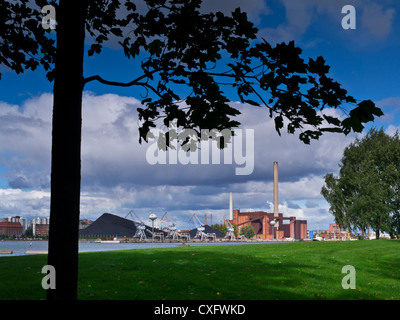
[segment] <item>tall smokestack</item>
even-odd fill
[[[233,205],[232,192],[230,192],[229,208],[229,219],[232,220],[233,220]]]
[[[274,218],[278,218],[279,217],[278,204],[278,162],[274,162]],[[278,221],[275,225],[275,227],[278,227]]]

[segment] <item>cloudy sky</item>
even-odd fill
[[[139,144],[137,108],[140,104],[141,91],[136,88],[109,87],[92,82],[85,87],[83,98],[82,173],[81,218],[97,219],[104,211],[124,216],[132,209],[145,221],[151,212],[161,216],[165,211],[180,228],[195,227],[189,219],[194,212],[203,220],[204,214],[213,214],[213,222],[221,222],[229,207],[229,192],[233,192],[234,209],[273,211],[273,161],[279,161],[279,210],[286,216],[295,216],[299,219],[308,219],[308,229],[326,229],[333,218],[328,212],[329,206],[320,194],[324,175],[329,172],[337,173],[338,165],[345,147],[354,140],[355,135],[326,134],[318,141],[305,145],[294,135],[283,134],[278,136],[266,110],[232,101],[242,112],[238,119],[242,124],[242,163],[238,152],[232,152],[233,163],[208,164],[203,163],[183,165],[182,161],[153,164],[149,160],[153,144]],[[359,100],[371,99],[386,113],[373,124],[392,133],[400,126],[400,97],[398,73],[400,69],[400,6],[396,0],[301,0],[228,0],[208,1],[203,4],[203,11],[222,11],[227,14],[239,5],[260,30],[259,35],[272,43],[294,40],[303,50],[303,58],[322,55],[331,67],[330,75]],[[42,70],[16,75],[3,69],[0,86],[0,218],[17,215],[28,217],[49,216],[49,203],[52,101],[52,84],[46,80]],[[99,73],[108,79],[123,81],[130,80],[131,70],[139,66],[139,61],[124,61],[122,50],[112,45],[99,56],[85,58],[84,77]],[[342,29],[342,20],[346,15],[341,9],[350,3],[356,10],[356,29]],[[251,174],[235,175],[237,168],[252,167]],[[251,148],[250,140],[254,141],[254,153]],[[331,113],[340,116],[335,110]]]

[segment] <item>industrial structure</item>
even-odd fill
[[[303,239],[307,238],[307,220],[297,220],[295,216],[289,217],[284,217],[282,213],[279,213],[278,208],[279,199],[278,198],[278,162],[274,162],[273,172],[274,170],[274,212],[270,213],[262,211],[248,212],[242,212],[238,209],[234,210],[233,205],[232,193],[230,193],[229,208],[230,219],[224,223],[233,224],[237,226],[239,230],[242,226],[249,225],[253,226],[255,233],[255,238],[268,240],[289,238],[294,239]]]
[[[79,230],[80,239],[98,239],[102,240],[117,239],[124,241],[140,242],[157,241],[161,242],[190,241],[216,241],[217,238],[224,238],[223,234],[213,229],[209,226],[201,223],[197,217],[193,217],[197,227],[187,232],[181,232],[176,229],[175,223],[171,223],[166,227],[156,228],[147,226],[132,209],[124,218],[109,213],[105,213],[87,227]],[[166,221],[166,215],[164,215],[162,220]],[[128,219],[130,216],[132,220]]]
[[[242,227],[246,225],[250,225],[254,227],[255,234],[254,238],[268,240],[289,238],[294,239],[303,239],[307,238],[307,220],[297,220],[296,217],[284,217],[282,213],[275,214],[262,211],[248,212],[241,212],[239,210],[233,210],[233,219],[231,223],[236,224],[239,230]],[[289,223],[283,223],[289,220]]]
[[[167,213],[164,213],[159,220],[155,214],[150,214],[149,219],[152,220],[152,227],[147,226],[132,209],[124,218],[107,213],[104,214],[92,224],[86,228],[80,230],[80,234],[81,238],[103,238],[111,235],[115,238],[130,238],[136,241],[153,241],[157,240],[161,242],[166,241],[218,241],[234,241],[240,239],[240,236],[236,237],[234,233],[234,225],[238,230],[240,235],[240,229],[244,226],[251,225],[255,232],[254,239],[271,240],[285,240],[303,239],[307,238],[307,220],[297,220],[295,216],[286,217],[278,211],[278,163],[274,162],[273,173],[274,171],[274,193],[273,197],[274,205],[274,212],[270,213],[262,211],[246,212],[241,212],[240,209],[233,209],[233,196],[231,191],[229,197],[229,219],[224,215],[224,222],[227,232],[224,234],[207,225],[207,215],[204,216],[204,224],[194,213],[189,220],[194,224],[193,230],[177,230],[176,224],[168,219]],[[157,219],[160,223],[160,227],[153,226]],[[212,226],[212,213],[210,218]],[[128,216],[133,220],[127,220]],[[166,222],[166,226],[162,225]]]
[[[205,217],[205,223],[201,225],[200,219],[195,215],[197,214],[193,214],[190,219],[190,220],[194,222],[196,227],[195,229],[197,230],[195,235],[192,235],[192,231],[190,235],[194,238],[198,238],[202,241],[208,240],[215,241],[217,237],[217,235],[216,230],[212,230],[212,232],[209,231],[211,230],[206,230],[206,225],[207,227],[206,220],[206,214]],[[211,220],[212,222],[212,217]]]

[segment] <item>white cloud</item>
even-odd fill
[[[220,0],[216,1],[212,0],[203,0],[201,9],[205,12],[215,12],[220,11],[227,15],[228,15],[237,8],[240,7],[242,11],[247,13],[250,20],[256,23],[260,21],[262,15],[268,15],[271,13],[271,9],[267,6],[267,2],[264,0]]]
[[[362,28],[365,28],[368,33],[373,36],[379,39],[386,39],[392,30],[393,23],[396,11],[392,8],[384,8],[383,6],[376,3],[368,3],[363,9],[361,19]]]
[[[389,125],[385,131],[385,133],[391,136],[395,135],[397,133],[395,132],[400,132],[400,126]]]
[[[261,30],[261,34],[271,43],[287,42],[292,40],[297,39],[303,35],[311,24],[314,14],[313,4],[308,1],[299,1],[281,0],[284,6],[286,11],[286,22],[281,24],[275,28],[266,28]]]
[[[359,0],[354,0],[350,3],[345,0],[304,0],[300,1],[284,0],[280,0],[285,9],[286,19],[274,28],[265,28],[261,30],[261,34],[272,43],[286,42],[291,40],[302,41],[308,30],[315,28],[324,28],[328,30],[336,30],[336,34],[349,35],[354,40],[353,44],[371,44],[376,43],[376,40],[385,40],[393,30],[394,19],[396,15],[396,11],[393,7],[385,5],[376,1],[372,0],[363,1]],[[352,4],[356,10],[357,32],[345,32],[341,27],[341,21],[344,16],[341,12],[344,5]],[[315,43],[327,40],[325,39],[309,39],[304,43],[309,46]],[[330,28],[335,24],[338,28]],[[314,25],[318,19],[318,24]]]
[[[281,138],[276,133],[273,122],[265,109],[235,103],[242,113],[238,120],[242,122],[242,128],[253,129],[255,133],[255,170],[250,176],[235,176],[235,165],[149,165],[145,156],[148,145],[138,143],[137,107],[140,103],[137,99],[110,94],[97,96],[89,92],[84,92],[83,99],[82,173],[81,216],[87,218],[96,219],[102,212],[111,212],[124,216],[132,209],[142,216],[146,216],[150,213],[162,214],[166,211],[187,226],[190,213],[207,214],[213,213],[216,222],[227,213],[229,192],[234,192],[235,208],[269,210],[269,203],[273,198],[273,161],[279,161],[280,201],[284,213],[305,219],[314,218],[319,214],[326,218],[326,209],[322,207],[309,208],[302,204],[295,208],[289,204],[301,200],[319,203],[322,199],[319,193],[325,173],[335,171],[343,149],[353,138],[335,134],[326,134],[318,141],[305,145],[298,139],[298,135],[288,135],[283,130]],[[16,189],[1,189],[0,199],[3,204],[1,215],[12,215],[47,216],[49,211],[49,192],[52,94],[44,94],[26,101],[21,107],[2,103],[0,107],[0,123],[7,125],[7,139],[0,135],[0,149],[7,152],[0,155],[0,163],[8,169],[2,176]]]
[[[395,119],[396,113],[397,115],[400,110],[400,97],[389,97],[376,102],[376,105],[380,108],[381,108],[384,114],[383,116],[379,118],[379,122],[386,124],[391,122]]]
[[[50,193],[45,191],[31,190],[33,191],[23,191],[19,189],[0,189],[0,207],[1,217],[6,217],[18,215],[36,217],[49,217]]]

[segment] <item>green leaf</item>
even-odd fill
[[[55,76],[55,69],[52,70],[46,73],[46,77],[48,80],[48,81],[52,82],[54,80]]]
[[[90,56],[94,56],[93,55],[95,51],[98,55],[101,51],[102,47],[100,44],[95,43],[94,45],[93,43],[88,51],[88,55]]]
[[[122,30],[119,28],[112,28],[111,27],[110,32],[116,36],[122,37]]]
[[[275,125],[276,131],[277,131],[279,135],[281,135],[280,130],[282,127],[283,129],[283,118],[280,114],[279,116],[275,117],[274,122],[275,120]]]
[[[325,61],[323,57],[322,56],[318,56],[316,60],[314,60],[311,58],[309,58],[308,68],[309,72],[319,74],[317,75],[321,76],[329,72],[330,67],[326,65],[325,66]]]
[[[350,130],[357,132],[361,132],[364,128],[363,123],[374,121],[375,116],[381,117],[383,113],[381,109],[375,106],[374,102],[370,100],[365,100],[360,102],[357,107],[350,111],[350,117],[349,117],[342,121],[342,125],[344,128],[346,133],[350,132]]]
[[[331,116],[325,115],[323,115],[323,118],[330,124],[337,125],[335,126],[340,126],[341,122],[339,119]]]

